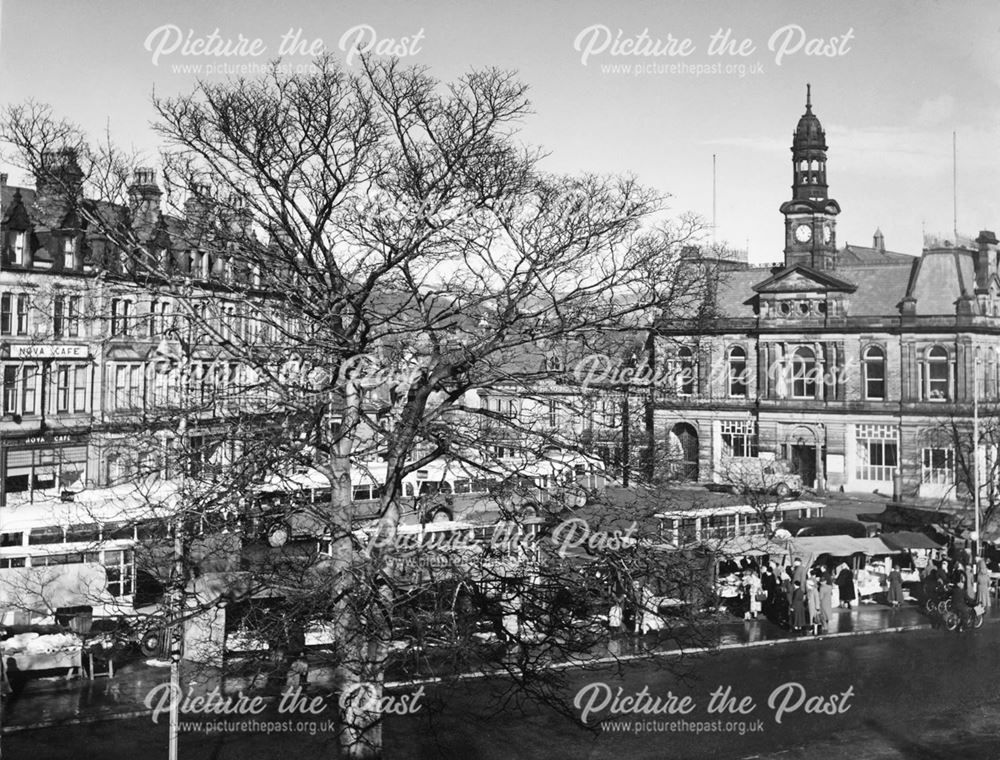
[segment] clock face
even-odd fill
[[[798,242],[804,243],[809,241],[812,236],[812,230],[810,226],[806,224],[800,224],[795,229],[795,237]]]
[[[823,238],[824,242],[828,244],[831,242],[833,234],[833,229],[831,225],[827,224],[828,225],[824,225],[823,232]]]

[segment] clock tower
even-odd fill
[[[807,84],[806,110],[799,121],[793,137],[792,150],[793,174],[792,199],[782,204],[779,211],[785,216],[785,266],[805,265],[821,270],[836,269],[836,217],[840,211],[839,203],[829,198],[826,172],[827,148],[824,132],[819,120],[812,112],[810,85]]]

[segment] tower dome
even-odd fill
[[[792,152],[801,151],[826,151],[825,133],[817,116],[812,112],[811,103],[811,86],[807,83],[807,90],[806,111],[800,118],[793,136]]]

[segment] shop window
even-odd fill
[[[858,480],[879,481],[891,481],[898,466],[898,432],[894,427],[886,425],[857,425],[856,431],[857,468],[856,475]]]
[[[723,456],[745,458],[749,457],[756,458],[758,454],[758,440],[756,424],[749,420],[723,420],[721,424],[722,428],[722,438]]]

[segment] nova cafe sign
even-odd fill
[[[84,345],[60,344],[19,344],[9,346],[9,358],[14,359],[88,359],[88,347]]]

